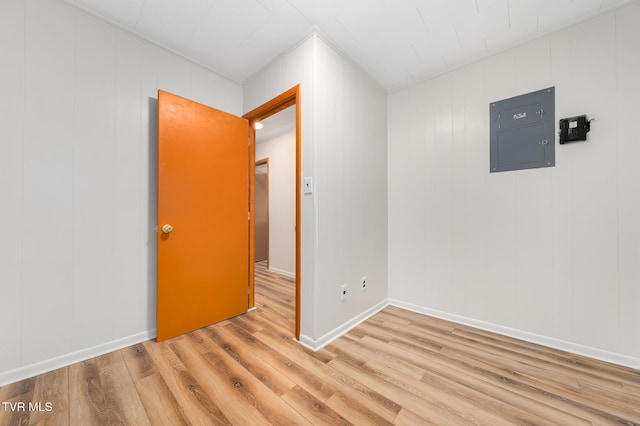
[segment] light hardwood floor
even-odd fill
[[[624,368],[398,309],[390,306],[315,354],[292,340],[294,325],[294,285],[291,279],[267,273],[263,266],[257,268],[255,311],[161,343],[150,341],[0,388],[0,402],[25,403],[26,411],[0,407],[0,425],[92,425],[97,424],[160,425],[261,424],[450,425],[485,424],[586,425],[597,424],[640,425],[640,371]],[[29,402],[42,404],[39,411],[28,411]]]

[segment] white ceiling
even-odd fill
[[[588,19],[605,11],[638,0],[63,0],[191,59],[237,82],[241,83],[313,31],[317,31],[345,55],[361,66],[389,91],[404,87],[527,41]]]

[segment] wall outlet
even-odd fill
[[[361,291],[364,292],[366,291],[367,287],[367,278],[368,277],[365,276],[361,277]]]
[[[343,284],[341,287],[341,289],[340,300],[344,302],[347,298],[347,284]]]

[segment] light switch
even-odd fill
[[[303,190],[304,194],[312,194],[313,192],[313,184],[312,177],[305,177],[303,180]]]

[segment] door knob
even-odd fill
[[[168,234],[172,232],[173,231],[173,227],[169,224],[166,224],[161,227],[163,233]]]

